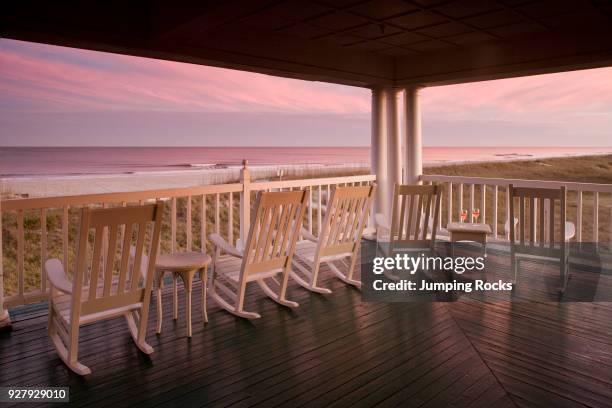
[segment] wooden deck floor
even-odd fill
[[[178,322],[171,320],[171,297],[166,292],[163,334],[155,336],[152,312],[148,341],[156,350],[150,358],[143,356],[133,344],[121,318],[82,328],[81,361],[92,368],[94,374],[84,379],[70,373],[56,355],[46,334],[46,310],[42,307],[28,307],[13,314],[13,332],[0,334],[0,386],[69,386],[71,403],[76,406],[138,407],[143,406],[282,406],[346,407],[350,406],[479,407],[541,406],[545,407],[612,406],[612,303],[504,302],[468,299],[445,303],[363,303],[359,292],[342,284],[324,272],[324,284],[335,292],[329,297],[312,294],[292,285],[289,294],[302,305],[295,312],[285,309],[268,300],[253,286],[246,304],[262,314],[262,319],[252,322],[237,319],[209,304],[209,324],[202,325],[199,313],[194,313],[194,338],[187,340],[182,304]],[[195,292],[194,312],[199,310],[199,292]],[[493,255],[488,262],[496,262]]]

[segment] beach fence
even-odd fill
[[[70,277],[73,271],[76,251],[76,236],[79,223],[80,209],[84,207],[111,207],[136,205],[161,200],[166,203],[162,230],[161,252],[196,251],[206,253],[212,249],[207,239],[208,233],[217,232],[233,245],[240,244],[247,235],[250,224],[251,205],[259,191],[308,190],[309,202],[304,221],[304,228],[316,235],[321,229],[326,206],[334,186],[372,185],[377,177],[368,174],[347,176],[281,180],[255,180],[251,171],[246,165],[239,170],[236,182],[190,187],[157,189],[120,192],[9,199],[0,201],[0,306],[1,310],[45,300],[50,292],[44,269],[44,262],[50,258],[58,258],[62,260]],[[256,169],[257,178],[265,178],[269,174]],[[108,250],[108,232],[103,235]]]
[[[148,171],[117,174],[104,174],[70,175],[0,178],[0,197],[41,197],[123,192],[177,188],[186,188],[197,186],[238,183],[242,166],[209,166],[211,167],[173,171]],[[313,164],[250,166],[252,180],[320,178],[335,176],[346,176],[358,174],[370,174],[370,166],[358,164],[341,164],[335,165]]]

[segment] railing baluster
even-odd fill
[[[313,228],[313,221],[312,200],[312,189],[310,186],[308,189],[308,229],[311,234],[312,234]]]
[[[493,189],[493,209],[492,207],[493,214],[492,218],[493,218],[492,222],[493,226],[493,238],[497,240],[498,234],[498,186],[494,184]]]
[[[106,256],[108,249],[108,231],[107,227],[103,227],[102,240],[102,264],[105,265],[106,263]],[[108,208],[108,204],[105,202],[103,203],[102,204],[102,208]]]
[[[550,227],[551,229],[550,221],[551,201],[550,199],[545,199],[544,204],[544,218],[545,216],[544,222],[545,234],[546,242],[550,242],[549,237],[550,239]],[[554,212],[554,205],[552,209]]]
[[[538,200],[536,199],[534,199],[533,204],[534,208],[533,213],[533,220],[534,228],[537,228],[538,212],[537,210],[538,208]],[[534,243],[537,243],[537,229],[534,232],[534,240],[533,238]]]
[[[207,237],[206,230],[207,219],[206,214],[206,195],[203,194],[201,197],[202,201],[201,210],[200,230],[201,234],[200,238],[201,240],[201,252],[205,254],[206,252],[206,244],[207,240],[206,235]]]
[[[475,195],[475,185],[471,183],[469,193],[470,194],[469,203],[468,215],[470,222],[474,222],[473,215],[474,204],[475,200],[474,201]]]
[[[440,205],[438,209],[438,226],[437,233],[441,231],[442,227],[442,222],[443,224],[442,217],[443,197],[441,190],[439,190],[440,198]],[[434,209],[436,208],[432,209],[432,212],[436,210]]]
[[[610,207],[609,210],[609,225],[608,244],[608,251],[612,251],[612,207]],[[0,305],[0,313],[1,311],[1,303]],[[1,260],[1,256],[0,257],[0,262]],[[1,235],[0,237],[1,239]]]
[[[486,186],[485,184],[481,184],[481,202],[480,206],[481,218],[481,223],[486,223]]]
[[[578,243],[582,242],[582,229],[583,219],[582,215],[583,205],[583,198],[582,191],[578,190],[576,193],[576,230],[576,239]]]
[[[25,238],[24,233],[24,210],[18,210],[17,213],[17,262],[18,284],[18,294],[23,297],[24,291],[24,242]]]
[[[62,235],[63,255],[63,259],[65,271],[68,272],[69,268],[68,257],[69,233],[69,207],[64,205],[63,209],[62,224]]]
[[[458,200],[458,216],[460,220],[462,209],[463,211],[463,183],[459,183]]]
[[[447,185],[448,189],[447,191],[448,197],[448,205],[447,203],[448,209],[448,218],[447,223],[451,223],[453,218],[452,215],[452,210],[453,206],[452,199],[453,195],[452,194],[453,183],[448,181]]]
[[[510,220],[510,200],[514,199],[510,196],[510,188],[508,185],[506,188],[505,201],[506,199],[505,214],[505,219],[508,226],[508,227],[505,232],[506,238],[508,240],[510,240],[510,229],[515,227],[514,226],[514,220]]]
[[[319,236],[321,232],[322,220],[322,196],[321,198],[322,192],[322,186],[318,184],[318,196],[317,201],[318,199],[317,222],[317,236]]]
[[[186,249],[189,253],[192,249],[192,205],[191,200],[192,202],[192,197],[187,195],[186,214],[186,245],[187,247]]]
[[[598,214],[599,202],[599,194],[598,192],[594,192],[593,207],[593,242],[596,249],[597,249],[598,240],[599,218]]]
[[[228,233],[228,242],[232,245],[234,245],[233,232],[233,193],[229,193],[227,205],[228,220],[228,224],[227,229],[228,227],[227,235]]]
[[[215,194],[215,233],[219,234],[220,230],[220,220],[219,222],[220,214],[220,198],[219,193]]]
[[[41,233],[41,275],[41,289],[43,293],[46,292],[47,286],[47,278],[45,270],[44,265],[47,259],[47,216],[46,209],[42,208],[40,211]]]
[[[176,225],[177,219],[177,208],[176,197],[172,197],[171,200],[171,253],[175,253],[176,251],[176,241],[177,229]]]

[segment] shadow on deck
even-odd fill
[[[83,379],[68,371],[56,355],[46,332],[47,313],[43,306],[23,308],[13,312],[13,331],[0,335],[0,386],[70,386],[70,401],[76,406],[101,406],[128,407],[166,405],[173,406],[273,406],[287,404],[293,406],[356,406],[391,405],[432,407],[451,406],[612,406],[612,303],[560,303],[549,301],[496,302],[464,298],[449,303],[364,303],[358,290],[345,286],[324,270],[322,283],[334,291],[329,297],[312,294],[291,283],[289,297],[301,304],[295,311],[283,308],[268,299],[255,287],[251,288],[247,301],[248,309],[261,312],[262,319],[251,322],[243,321],[209,304],[209,323],[203,326],[199,312],[199,292],[194,293],[193,337],[187,340],[181,291],[179,295],[179,321],[172,321],[171,293],[164,294],[164,327],[161,335],[155,335],[155,312],[151,313],[148,340],[156,351],[150,358],[139,354],[121,318],[84,327],[81,332],[80,359],[93,370],[93,374]],[[500,271],[508,262],[499,255],[491,255],[488,260]],[[539,265],[525,262],[524,271],[544,271]]]

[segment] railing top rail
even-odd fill
[[[419,177],[423,181],[430,181],[447,182],[471,184],[480,184],[504,186],[512,184],[516,187],[543,188],[559,188],[564,185],[567,190],[593,192],[612,193],[612,184],[582,183],[578,182],[560,181],[534,180],[519,179],[499,178],[469,177],[463,176],[433,175],[423,175]]]
[[[132,192],[120,192],[63,196],[11,199],[2,201],[2,210],[22,210],[48,208],[60,208],[67,205],[71,206],[106,203],[119,203],[124,201],[129,202],[159,198],[181,197],[195,195],[225,193],[238,192],[242,191],[242,184],[235,183],[233,184],[226,184],[199,186],[180,188],[151,190]]]
[[[60,208],[67,206],[129,202],[161,198],[183,197],[210,194],[219,194],[243,191],[243,185],[239,183],[233,183],[179,188],[150,190],[131,192],[120,192],[78,195],[11,199],[2,201],[2,211],[39,209],[44,208]],[[302,179],[266,182],[254,182],[249,184],[249,189],[254,191],[270,189],[346,183],[369,181],[376,181],[376,175],[360,175],[356,176],[347,176],[323,178]]]
[[[359,175],[357,176],[343,176],[339,177],[323,178],[301,179],[280,181],[258,182],[251,183],[249,188],[254,191],[272,189],[296,187],[301,187],[321,185],[339,184],[357,182],[376,181],[376,175]]]

